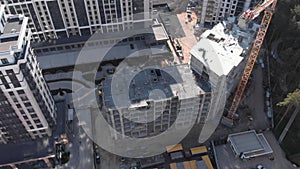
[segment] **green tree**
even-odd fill
[[[278,106],[287,106],[291,104],[297,107],[299,107],[300,105],[300,89],[297,89],[293,92],[288,94],[286,98],[281,102],[277,103]]]
[[[281,106],[288,106],[286,111],[285,112],[283,116],[280,120],[276,127],[280,126],[279,125],[282,121],[286,115],[289,109],[293,106],[295,106],[295,109],[287,124],[286,125],[283,130],[279,137],[279,143],[281,143],[285,137],[287,133],[287,132],[292,124],[298,113],[300,108],[300,90],[298,89],[297,89],[293,92],[288,94],[286,98],[281,102],[280,102],[276,105]]]
[[[300,101],[300,90],[298,89],[297,89],[293,92],[288,94],[286,98],[281,102],[277,103],[277,106],[288,106],[284,114],[278,123],[275,129],[277,128],[284,118],[288,112],[291,108],[293,106],[299,107]],[[299,86],[300,88],[300,85]]]

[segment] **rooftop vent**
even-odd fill
[[[222,41],[226,41],[225,40],[224,38],[217,39],[219,38],[215,38],[215,35],[211,33],[207,36],[207,39],[214,41],[218,43]]]

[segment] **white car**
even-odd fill
[[[265,167],[263,167],[260,163],[258,166],[257,164],[257,169],[265,169]]]

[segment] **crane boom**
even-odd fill
[[[246,18],[250,20],[252,20],[256,18],[259,14],[273,3],[274,3],[274,0],[265,0],[263,3],[253,10],[248,9],[248,10],[241,15],[241,17]],[[276,6],[272,7],[274,6],[270,7],[274,9],[275,7]]]
[[[265,0],[265,3],[264,3],[256,9],[252,11],[255,11],[260,12],[265,9],[263,18],[261,22],[260,27],[259,29],[248,59],[241,79],[240,81],[236,92],[232,103],[228,113],[227,116],[228,119],[235,119],[237,116],[236,111],[238,107],[247,83],[254,66],[254,64],[261,48],[264,39],[271,20],[273,15],[273,12],[275,8],[277,1],[278,0],[267,0],[267,4]],[[269,8],[268,8],[271,4],[273,5]],[[253,19],[253,16],[252,18],[249,19]]]

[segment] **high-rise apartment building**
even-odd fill
[[[42,72],[30,46],[31,31],[28,28],[28,18],[21,15],[5,15],[3,11],[4,7],[1,5],[0,16],[1,20],[0,27],[0,106],[0,144],[12,143],[26,141],[51,135],[51,127],[55,124],[56,112],[54,101],[43,77]]]
[[[37,1],[33,0],[3,0],[2,3],[6,5],[6,14],[22,14],[29,18],[29,27],[33,33],[33,39],[36,41],[48,39],[52,39],[75,36],[89,36],[96,32],[104,33],[121,31],[123,30],[132,29],[140,24],[144,24],[143,21],[150,19],[151,15],[150,14],[152,7],[152,0],[51,0],[53,1],[45,0],[41,0]]]
[[[196,10],[198,13],[200,24],[205,25],[205,24],[212,25],[218,23],[224,19],[224,18],[236,16],[240,14],[244,11],[245,11],[251,7],[255,4],[256,0],[200,0],[198,8]]]

